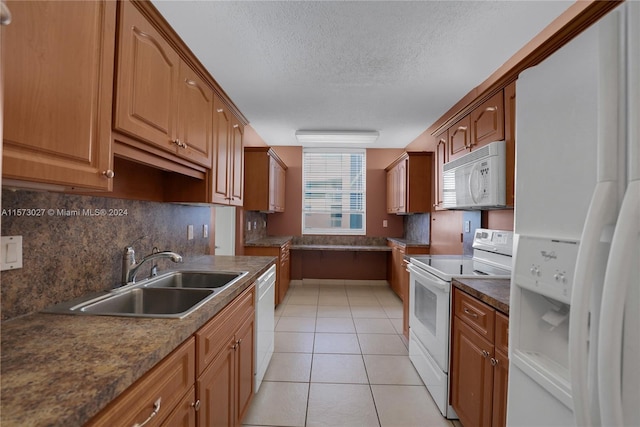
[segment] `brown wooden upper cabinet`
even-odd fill
[[[434,207],[437,208],[441,206],[443,202],[443,166],[448,160],[448,130],[446,130],[436,137],[437,142],[436,147],[436,166],[434,196],[435,200]]]
[[[242,124],[231,112],[218,96],[214,94],[214,109],[215,131],[213,145],[214,159],[211,174],[211,183],[212,189],[211,202],[219,204],[238,206],[242,206],[244,191],[243,185],[244,173],[244,161],[243,138],[244,128]]]
[[[287,167],[274,150],[268,147],[245,147],[245,191],[244,210],[260,211],[269,213],[276,212],[284,212],[285,208],[285,180]]]
[[[470,145],[472,149],[488,144],[494,141],[503,140],[505,135],[504,128],[505,111],[504,110],[504,98],[503,91],[501,90],[472,111],[470,116],[471,124],[471,134]]]
[[[205,167],[211,167],[213,91],[197,73],[183,59],[157,28],[141,12],[131,1],[120,2],[120,24],[118,42],[118,58],[114,123],[115,129],[163,151],[180,157]]]
[[[12,24],[2,28],[1,48],[3,55],[5,102],[4,124],[3,177],[9,179],[59,185],[67,188],[106,191],[112,190],[111,120],[116,19],[116,3],[108,1],[80,2],[40,2],[8,1],[14,18]]]
[[[449,155],[448,161],[453,160],[471,151],[491,142],[504,139],[504,98],[503,91],[500,90],[448,129]]]
[[[433,160],[431,152],[405,152],[385,169],[387,176],[387,212],[399,214],[420,213],[429,212],[431,204],[432,178],[432,164]]]
[[[449,128],[448,133],[448,162],[469,152],[470,148],[470,117],[467,115]]]

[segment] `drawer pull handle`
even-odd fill
[[[463,310],[465,314],[466,314],[474,318],[478,318],[478,315],[476,313],[472,312],[465,307]]]
[[[109,169],[104,171],[103,170],[102,175],[103,175],[107,178],[110,179],[114,178],[115,174],[113,170]]]
[[[493,367],[494,365],[494,367],[498,365],[498,360],[494,358],[491,358],[490,362]]]
[[[190,405],[193,407],[196,412],[199,411],[201,403],[201,402],[199,399]]]
[[[154,409],[147,419],[142,423],[137,423],[132,427],[142,427],[144,426],[159,413],[161,404],[161,397],[159,397],[155,402],[153,406]]]
[[[489,352],[485,350],[482,350],[482,355],[485,359],[486,358],[489,356]]]

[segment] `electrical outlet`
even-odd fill
[[[187,239],[189,240],[193,240],[194,236],[194,230],[193,225],[188,225],[187,235]]]
[[[471,221],[464,221],[464,231],[465,233],[469,233],[470,231]]]
[[[253,224],[253,229],[256,230],[257,228],[257,221],[254,221]]]
[[[383,228],[389,227],[388,226],[388,219],[387,221],[386,219],[382,221],[382,224]]]
[[[203,226],[203,238],[208,238],[209,233],[208,232],[208,226],[209,225],[205,224]]]
[[[251,223],[249,220],[247,223],[247,231],[251,231]]]

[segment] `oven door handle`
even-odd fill
[[[425,274],[424,270],[414,266],[410,263],[408,267],[410,274],[414,274],[420,278],[422,284],[428,287],[435,288],[440,291],[446,293],[450,291],[450,283],[442,280],[433,275],[429,275]]]

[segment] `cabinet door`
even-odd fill
[[[200,401],[200,408],[198,412],[198,425],[210,427],[226,427],[233,426],[235,422],[235,378],[234,374],[235,356],[235,341],[228,341],[224,349],[212,362],[205,371],[198,379],[196,383],[197,387],[197,397]]]
[[[269,172],[268,176],[269,190],[269,196],[268,211],[277,211],[278,200],[277,190],[278,184],[278,165],[276,161],[272,157],[268,156],[269,164]]]
[[[235,387],[236,391],[236,425],[241,425],[243,419],[251,403],[254,393],[254,372],[253,367],[255,363],[254,358],[254,327],[255,329],[254,315],[252,314],[237,331],[236,336],[236,383]]]
[[[436,150],[436,169],[435,192],[436,198],[434,207],[438,208],[442,206],[443,200],[443,166],[448,160],[448,131],[446,131],[436,137],[437,141]]]
[[[4,88],[4,127],[3,177],[97,190],[111,190],[112,182],[102,172],[112,169],[111,144],[111,119],[116,11],[116,3],[108,1],[77,2],[17,1],[7,3],[14,16],[12,24],[2,29],[1,46],[3,58]]]
[[[281,247],[280,254],[279,265],[280,263],[279,275],[280,273],[278,292],[279,293],[278,297],[281,302],[283,300],[288,290],[290,282],[290,247],[289,242]]]
[[[401,272],[403,258],[405,253],[404,248],[399,245],[392,245],[392,262],[391,269],[392,267],[391,278],[392,278],[391,285],[393,291],[403,300],[403,294],[401,286],[402,277]]]
[[[452,126],[448,131],[449,158],[448,162],[465,154],[469,151],[470,137],[470,116],[465,116],[465,117]]]
[[[213,90],[183,61],[180,66],[179,93],[179,113],[178,138],[180,142],[177,149],[179,155],[206,167],[211,167],[211,159],[213,124]]]
[[[230,175],[230,191],[229,189],[230,204],[236,206],[242,206],[243,202],[244,186],[243,182],[244,174],[244,158],[243,135],[244,131],[243,126],[236,118],[232,116],[231,123],[232,123],[230,139],[230,162],[231,166]]]
[[[397,170],[397,178],[396,176],[397,184],[397,205],[396,212],[401,213],[407,212],[407,166],[408,160],[405,159],[396,166]]]
[[[175,152],[176,129],[178,97],[178,78],[180,59],[177,53],[130,1],[119,2],[121,10],[120,16],[119,51],[116,90],[115,128],[168,151]]]
[[[196,412],[195,405],[196,399],[194,386],[192,388],[165,421],[163,422],[162,427],[196,427]]]
[[[214,139],[212,177],[212,203],[229,204],[229,172],[230,168],[229,131],[231,120],[231,114],[218,97],[214,95],[214,112],[215,118]]]
[[[277,167],[276,194],[276,212],[285,212],[286,187],[286,170],[278,164]]]
[[[493,356],[493,344],[483,338],[456,316],[454,320],[453,335],[453,350],[451,374],[451,397],[452,405],[459,417],[462,424],[468,427],[490,427],[492,419],[493,368],[490,361]]]
[[[386,196],[387,204],[387,213],[395,213],[395,199],[396,195],[394,178],[394,174],[395,168],[391,168],[393,169],[386,171],[386,186],[387,192]]]
[[[493,399],[492,427],[505,427],[506,423],[508,384],[509,362],[507,354],[501,351],[496,348],[494,358]]]
[[[501,90],[471,112],[471,139],[470,146],[475,149],[491,142],[504,139],[504,116],[505,118],[503,91]]]

